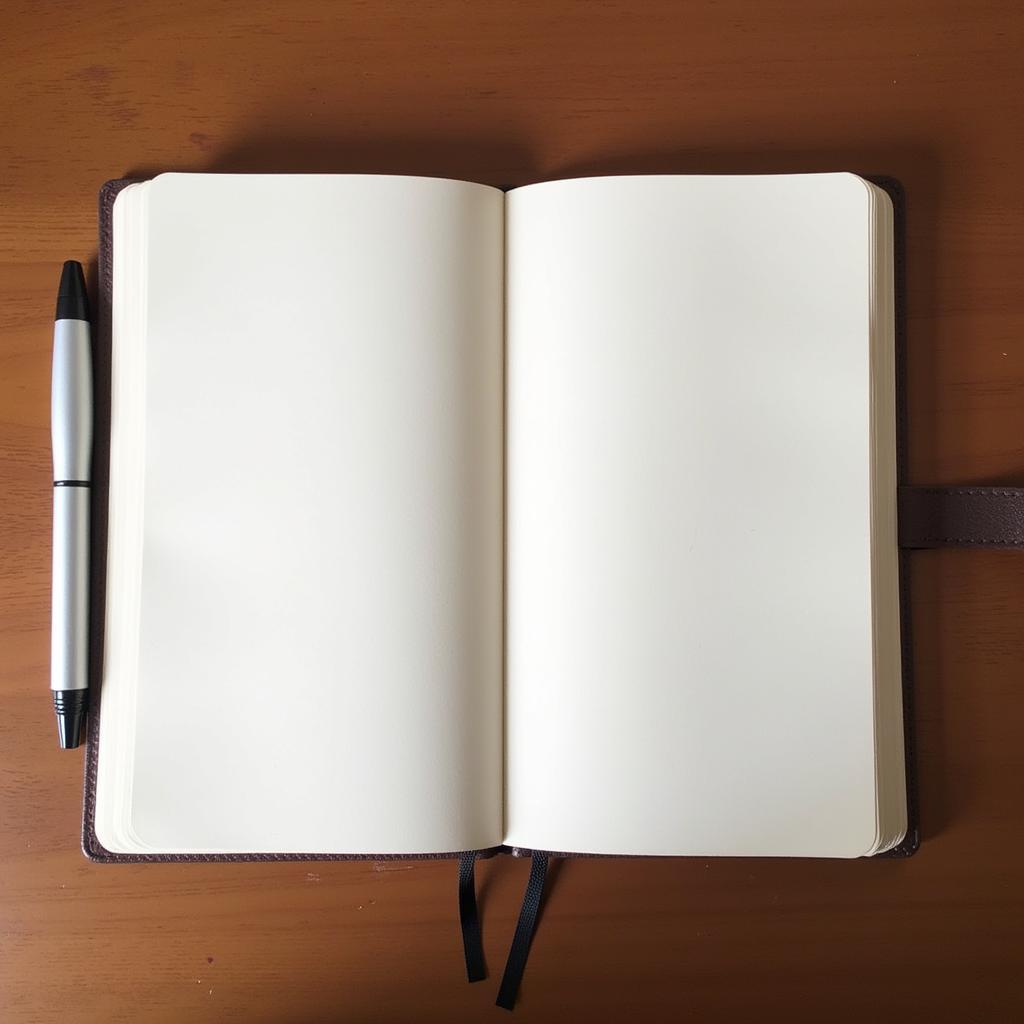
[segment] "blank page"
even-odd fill
[[[902,832],[879,811],[885,800],[875,749],[885,747],[886,770],[903,779],[896,602],[891,309],[879,319],[878,281],[891,280],[891,236],[873,251],[880,193],[850,174],[763,177],[627,177],[555,182],[513,190],[507,200],[508,599],[506,843],[539,849],[619,854],[857,856],[891,845]],[[875,480],[872,417],[878,419],[883,457]],[[901,781],[891,802],[906,817]],[[874,594],[887,613],[873,624]],[[871,361],[880,353],[881,374],[874,381]]]
[[[502,422],[503,195],[496,189],[461,182],[381,176],[219,176],[171,174],[120,194],[115,208],[114,377],[106,656],[96,821],[99,839],[110,850],[152,852],[425,853],[491,847],[502,839]]]

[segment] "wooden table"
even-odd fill
[[[0,35],[0,634],[0,1018],[5,1021],[388,1022],[500,1019],[492,1004],[528,867],[505,857],[480,867],[490,981],[470,987],[462,979],[452,863],[91,866],[78,851],[82,756],[57,751],[47,688],[51,477],[48,428],[51,309],[61,260],[95,258],[96,189],[107,178],[169,170],[418,172],[509,184],[587,172],[849,170],[898,176],[908,191],[910,476],[914,483],[1024,482],[1024,10],[1019,3],[813,3],[469,2],[229,3],[30,3],[7,3]],[[850,862],[599,860],[560,864],[516,1012],[521,1021],[1013,1021],[1024,1014],[1024,620],[1024,559],[1013,553],[952,550],[914,555],[914,617],[923,848],[911,861]]]

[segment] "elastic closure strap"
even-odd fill
[[[459,859],[459,874],[458,887],[459,911],[467,978],[470,983],[482,980],[486,977],[486,971],[483,952],[481,928],[475,890],[475,864],[477,852],[463,853]]]
[[[958,487],[917,487],[901,486],[899,490],[898,520],[900,547],[915,549],[949,546],[1003,548],[1024,550],[1024,488],[968,486]]]
[[[533,852],[530,873],[519,918],[495,1005],[508,1010],[513,1009],[526,964],[542,901],[547,870],[548,858],[546,854]]]

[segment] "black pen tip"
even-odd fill
[[[76,261],[66,261],[63,266],[56,306],[56,320],[66,319],[89,320],[89,307],[84,275],[82,265]]]
[[[61,749],[74,749],[80,745],[82,729],[87,707],[88,690],[70,690],[68,691],[53,691],[53,701],[56,714],[59,744]]]

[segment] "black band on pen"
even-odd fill
[[[87,488],[91,486],[91,481],[73,480],[62,480],[58,481],[54,481],[54,487],[83,487]]]

